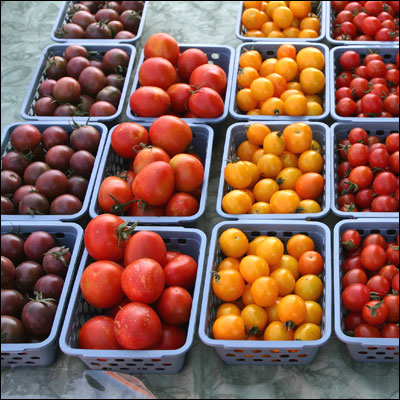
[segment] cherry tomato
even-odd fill
[[[347,310],[354,312],[361,312],[363,308],[365,303],[369,302],[370,291],[366,284],[358,283],[353,283],[346,287],[342,292],[341,297],[343,305]]]

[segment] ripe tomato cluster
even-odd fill
[[[132,112],[141,117],[158,117],[166,114],[170,114],[186,118],[216,118],[222,115],[224,110],[224,98],[227,86],[227,76],[223,68],[215,64],[208,63],[208,55],[198,48],[187,49],[181,53],[176,39],[167,33],[158,33],[151,36],[146,42],[144,48],[145,59],[139,68],[138,75],[140,87],[133,92],[130,98],[130,105]]]
[[[320,253],[316,251],[314,242],[310,237],[303,234],[293,235],[285,245],[280,239],[274,236],[258,236],[250,242],[244,232],[236,228],[229,228],[222,233],[219,238],[220,249],[225,257],[213,273],[212,288],[214,295],[223,302],[219,307],[212,328],[214,339],[227,340],[316,340],[321,337],[322,308],[320,304],[324,283],[320,276],[324,271],[324,262]]]
[[[11,232],[1,235],[1,321],[2,343],[31,343],[43,341],[50,334],[57,309],[58,302],[61,296],[71,257],[71,253],[67,247],[57,245],[55,237],[48,232],[39,230],[29,234],[26,238]]]
[[[93,1],[89,2],[85,1],[79,1],[73,3],[67,12],[66,22],[55,32],[55,37],[59,38],[72,39],[131,39],[135,38],[141,21],[141,17],[144,6],[144,1]]]
[[[322,174],[324,163],[321,146],[313,137],[312,129],[305,123],[299,122],[286,126],[284,130],[271,132],[269,127],[261,123],[251,123],[246,132],[247,139],[240,144],[236,152],[236,158],[228,162],[224,171],[225,182],[234,190],[229,190],[222,199],[222,207],[225,212],[231,214],[269,214],[316,213],[321,212],[320,199],[325,187],[325,180]]]
[[[183,153],[192,141],[192,131],[190,127],[184,120],[174,116],[166,115],[156,119],[148,130],[141,125],[133,122],[125,122],[116,126],[112,132],[111,145],[115,153],[126,159],[129,163],[128,169],[120,172],[118,176],[114,175],[106,177],[100,185],[98,196],[98,204],[103,212],[131,216],[192,216],[198,211],[204,177],[204,169],[203,162],[199,156],[193,152]]]
[[[340,160],[337,171],[340,180],[337,184],[338,202],[341,211],[348,212],[396,212],[399,208],[399,133],[393,132],[387,136],[382,144],[376,135],[369,135],[363,128],[355,127],[348,133],[348,137],[340,141],[336,150],[340,153]]]
[[[81,294],[90,305],[103,310],[102,315],[94,317],[85,322],[79,333],[79,344],[81,348],[100,349],[118,349],[141,350],[145,349],[172,350],[183,346],[186,340],[186,325],[190,318],[192,306],[192,291],[195,285],[198,265],[196,260],[189,256],[176,251],[168,251],[162,238],[158,233],[144,230],[133,233],[135,226],[129,227],[120,217],[110,214],[103,214],[90,221],[85,230],[84,241],[89,255],[95,260],[86,267],[80,279]]]
[[[398,41],[399,31],[399,3],[395,1],[332,1],[331,6],[337,13],[333,26],[333,39],[338,40],[376,41]]]
[[[243,1],[244,10],[242,14],[242,24],[246,31],[244,36],[249,37],[272,38],[315,38],[319,37],[321,25],[318,16],[312,12],[313,5],[313,1]]]
[[[71,215],[80,211],[83,205],[101,137],[97,129],[89,125],[81,126],[77,124],[71,132],[67,132],[63,127],[55,125],[49,126],[41,131],[36,126],[29,124],[22,124],[13,129],[10,137],[11,149],[5,153],[2,159],[1,184],[1,214],[42,215],[48,214],[59,215]]]
[[[63,55],[48,55],[44,72],[44,79],[40,84],[38,90],[39,97],[33,105],[35,116],[83,116],[87,115],[94,116],[110,116],[116,113],[120,102],[122,90],[127,69],[131,56],[124,50],[120,48],[113,48],[103,53],[98,52],[94,55],[89,52],[86,47],[74,43],[66,48]]]
[[[373,52],[365,56],[363,63],[359,54],[353,50],[348,50],[341,55],[339,61],[340,69],[336,78],[336,90],[335,94],[336,104],[336,111],[338,115],[346,117],[354,116],[366,118],[367,117],[383,117],[390,118],[399,116],[399,53],[397,53],[396,63],[386,63],[381,55]]]
[[[396,241],[388,241],[381,233],[371,233],[363,238],[355,228],[344,231],[341,237],[341,244],[344,251],[344,261],[341,266],[342,277],[341,282],[341,301],[347,313],[344,317],[344,326],[349,335],[353,335],[357,337],[368,337],[399,338],[399,332],[399,244],[399,235]]]
[[[323,101],[322,97],[325,87],[325,77],[323,71],[325,64],[325,58],[321,50],[310,46],[297,51],[296,47],[290,44],[283,44],[278,49],[275,57],[270,57],[263,60],[261,53],[257,50],[244,50],[239,59],[239,70],[237,78],[238,90],[236,94],[236,106],[248,115],[273,115],[306,116],[321,115],[323,111]]]

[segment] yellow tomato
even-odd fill
[[[293,340],[294,336],[294,332],[292,329],[288,329],[283,322],[279,321],[274,321],[270,323],[269,323],[267,327],[264,332],[264,340],[275,341],[289,341]]]
[[[274,154],[264,154],[264,155],[260,157],[257,163],[257,167],[259,172],[263,177],[268,178],[275,178],[282,168],[282,162],[278,156]]]
[[[284,245],[280,239],[276,237],[271,236],[263,240],[258,246],[256,252],[257,255],[263,258],[267,261],[269,265],[278,265],[284,253]]]
[[[247,193],[242,190],[232,190],[223,196],[222,203],[222,207],[225,212],[229,214],[246,214],[251,209],[252,203],[251,197]]]
[[[284,103],[280,98],[276,97],[271,97],[263,102],[261,106],[261,114],[264,115],[273,115],[278,116],[283,114],[284,112]]]
[[[264,308],[261,307],[256,304],[251,304],[246,306],[241,312],[241,316],[245,324],[246,330],[247,333],[251,332],[253,334],[260,333],[258,332],[263,332],[267,324],[268,320],[267,314]]]
[[[269,1],[267,6],[266,7],[266,12],[269,17],[272,18],[274,10],[279,7],[286,7],[286,3],[283,1]]]
[[[269,323],[273,322],[274,321],[279,321],[278,311],[278,307],[281,297],[278,297],[274,304],[265,308],[265,310],[266,310]]]
[[[236,315],[223,315],[215,320],[213,324],[212,330],[214,339],[219,340],[244,340],[246,336],[244,320],[240,316]]]
[[[251,167],[244,161],[240,161],[236,162],[230,162],[226,164],[224,171],[224,177],[228,185],[229,185],[233,188],[238,189],[242,189],[246,188],[250,186],[253,180],[253,173]]]
[[[251,286],[250,284],[246,284],[241,299],[244,305],[255,304],[255,302],[251,294]]]
[[[307,150],[301,154],[298,160],[298,166],[300,170],[304,173],[309,172],[316,172],[318,173],[322,171],[324,164],[324,160],[322,156],[318,151],[312,150]]]
[[[266,77],[271,74],[274,73],[275,66],[278,61],[278,59],[276,58],[269,58],[265,60],[264,60],[261,65],[259,71],[260,76],[265,77]]]
[[[246,282],[251,284],[258,278],[262,276],[268,276],[270,271],[268,262],[260,256],[254,255],[248,255],[243,257],[240,263],[239,269],[242,276]]]
[[[307,103],[307,107],[306,116],[315,116],[320,115],[323,113],[323,109],[321,105],[320,104],[316,102],[312,102],[308,101]]]
[[[251,214],[271,214],[271,209],[270,205],[266,202],[257,202],[253,204],[249,212]]]
[[[239,66],[242,68],[247,67],[251,67],[258,71],[260,67],[262,62],[262,58],[260,53],[258,51],[254,50],[250,50],[243,53],[242,53],[239,59]]]
[[[258,246],[262,241],[268,237],[269,236],[265,236],[261,235],[252,240],[249,244],[248,249],[246,254],[249,255],[256,255],[256,250]]]
[[[320,326],[317,325],[312,323],[304,323],[297,327],[297,328],[294,333],[294,340],[308,341],[311,340],[317,340],[321,338],[321,331]]]
[[[287,126],[283,132],[284,138],[286,145],[286,149],[296,154],[300,154],[307,150],[311,148],[313,137],[312,131],[308,124],[302,122],[298,122]]]
[[[288,27],[291,26],[293,19],[293,14],[291,10],[287,7],[285,6],[281,6],[283,7],[278,7],[274,9],[272,17],[274,22],[279,28],[283,29]]]
[[[285,296],[293,292],[295,285],[295,279],[292,274],[288,269],[284,268],[277,268],[277,269],[273,271],[270,275],[277,283],[279,288],[278,295],[281,296]]]
[[[257,165],[258,160],[265,154],[263,148],[259,148],[253,153],[251,161],[255,164]]]
[[[300,202],[300,198],[296,192],[292,190],[281,190],[273,194],[271,198],[270,202],[272,213],[277,214],[286,214],[295,213],[298,207]]]
[[[294,16],[301,19],[306,17],[310,14],[311,10],[311,1],[290,1],[290,5],[289,6]]]
[[[274,279],[268,276],[264,276],[256,279],[251,285],[251,294],[256,304],[262,307],[267,307],[275,303],[278,296],[278,285]]]
[[[283,132],[277,131],[268,134],[265,138],[263,144],[263,149],[266,154],[270,153],[279,156],[285,149],[285,142],[282,136],[283,136]]]
[[[250,88],[251,83],[260,76],[258,72],[255,68],[251,67],[245,67],[240,70],[240,71],[238,75],[237,80],[238,83],[241,88]]]
[[[242,295],[245,285],[245,283],[241,275],[237,270],[231,269],[225,269],[218,272],[214,272],[212,280],[212,289],[214,294],[220,299],[226,302],[231,302],[239,299]]]
[[[218,318],[224,315],[236,315],[240,316],[241,315],[241,311],[239,307],[236,305],[232,303],[223,303],[217,310],[216,318],[217,317]]]
[[[299,276],[299,273],[298,262],[293,256],[286,254],[284,254],[279,264],[278,263],[278,268],[285,268],[289,270],[292,274],[296,281]]]
[[[257,146],[262,146],[263,144],[264,139],[268,133],[272,132],[271,131],[269,127],[262,123],[252,123],[252,124],[248,126],[246,133],[247,139],[254,144],[259,145]]]
[[[323,289],[323,284],[321,279],[316,275],[312,274],[308,274],[302,276],[297,280],[295,285],[294,292],[304,300],[310,300],[317,301],[321,297]]]
[[[240,260],[236,258],[232,257],[226,257],[225,259],[221,261],[217,268],[217,271],[220,271],[224,269],[237,269],[235,270],[239,271]]]
[[[222,233],[219,239],[219,243],[221,250],[225,256],[229,257],[240,258],[246,253],[249,244],[247,236],[240,230],[236,228],[229,228]]]
[[[280,97],[282,101],[283,99],[284,103],[286,99],[292,95],[296,95],[295,94],[299,95],[303,95],[303,94],[300,90],[294,89],[287,89],[285,92],[284,91]]]
[[[247,140],[244,140],[239,146],[236,152],[238,158],[243,161],[251,161],[252,156],[255,151],[259,149],[259,146],[258,146],[251,142]]]
[[[318,213],[322,211],[320,204],[316,201],[311,199],[304,199],[306,200],[302,200],[299,205],[299,213]]]
[[[302,94],[293,94],[289,96],[288,96],[284,102],[284,111],[286,115],[293,116],[302,116],[306,114],[307,112],[307,101],[304,95]]]
[[[325,59],[323,53],[319,49],[312,47],[307,47],[300,50],[297,54],[296,59],[298,66],[299,70],[301,71],[306,68],[315,68],[319,70],[323,70],[325,65]]]
[[[258,104],[258,100],[254,98],[251,92],[250,88],[243,88],[245,89],[240,89],[236,95],[236,99],[237,105],[239,109],[245,112],[247,112],[256,108]]]
[[[319,70],[315,68],[306,68],[301,71],[300,76],[300,82],[302,89],[305,94],[315,94],[319,93],[323,91],[325,87],[325,77],[323,73]]]
[[[259,101],[263,101],[273,96],[274,92],[274,87],[271,81],[268,79],[264,77],[259,77],[252,81],[252,82],[250,86],[250,90],[253,97]]]
[[[279,185],[279,189],[282,190],[294,190],[297,180],[302,174],[302,172],[300,169],[293,167],[288,167],[281,170],[276,177],[276,180]]]
[[[257,202],[264,202],[269,203],[270,200],[273,194],[279,190],[279,186],[275,180],[269,178],[265,178],[256,183],[255,187],[254,185],[253,191],[255,198]]]
[[[280,321],[284,323],[286,322],[290,322],[295,325],[301,324],[304,320],[306,313],[306,306],[304,300],[299,296],[295,294],[290,294],[283,297],[280,301],[278,308],[278,314]]]
[[[292,167],[297,168],[298,166],[298,159],[297,155],[289,151],[285,150],[280,156],[280,158],[282,162],[282,166],[283,170],[285,168]]]
[[[306,323],[312,323],[318,325],[320,325],[322,320],[322,308],[318,302],[310,300],[306,300],[305,302],[306,308],[306,315],[304,321]]]
[[[298,67],[296,61],[289,57],[284,57],[280,59],[279,59],[274,68],[274,72],[277,73],[285,78],[287,82],[291,81],[297,76],[298,72]]]

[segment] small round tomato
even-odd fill
[[[245,282],[242,277],[238,270],[231,269],[225,269],[220,271],[213,274],[212,285],[213,293],[219,298],[224,301],[229,302],[236,301],[242,296],[245,285]]]
[[[168,324],[175,325],[180,325],[189,321],[191,313],[192,303],[192,298],[189,292],[184,288],[177,286],[170,286],[164,290],[160,297],[154,305],[155,308],[162,321]]]
[[[224,102],[222,98],[218,92],[211,88],[206,87],[202,87],[194,92],[190,98],[188,104],[189,110],[193,113],[200,118],[216,118],[222,115],[224,111]]]
[[[376,244],[370,244],[363,248],[361,255],[361,260],[365,268],[371,271],[376,271],[380,269],[387,261],[387,256],[385,250],[380,246]]]
[[[114,332],[114,319],[108,316],[96,316],[86,321],[82,326],[79,332],[78,340],[79,344],[79,348],[85,349],[106,350],[118,350],[122,349],[116,339]]]
[[[383,303],[388,307],[389,313],[388,311],[388,316],[386,321],[392,323],[398,323],[399,321],[399,295],[395,294],[389,294],[384,297],[383,298]]]
[[[399,338],[399,328],[398,324],[391,323],[386,325],[382,328],[381,333],[381,337],[384,338]]]
[[[307,309],[304,300],[299,296],[295,294],[289,294],[281,299],[278,306],[278,314],[280,321],[284,323],[288,322],[297,325],[301,324],[305,318]]]
[[[115,152],[122,157],[131,159],[135,158],[136,155],[140,148],[141,143],[144,143],[146,146],[149,142],[148,131],[142,126],[136,123],[132,122],[125,122],[116,126],[113,131],[111,137],[111,145],[114,151]]]
[[[339,100],[336,105],[336,112],[340,115],[346,117],[347,117],[351,116],[355,114],[357,110],[357,106],[353,99],[346,97],[344,97]]]
[[[104,212],[111,213],[120,214],[128,209],[133,199],[133,196],[131,188],[127,182],[123,179],[119,177],[115,176],[109,176],[103,180],[100,186],[98,196],[98,202],[100,207]]]
[[[212,330],[214,339],[219,340],[244,340],[246,336],[245,324],[241,316],[235,315],[223,315],[216,319],[212,326]]]
[[[180,254],[175,257],[165,265],[164,269],[165,279],[167,287],[172,286],[180,286],[188,290],[192,289],[195,285],[198,266],[196,261],[192,257],[188,255]]]
[[[222,252],[228,257],[232,257],[239,258],[243,256],[246,252],[249,246],[249,241],[245,234],[240,230],[236,228],[229,228],[222,233],[219,239],[219,244]]]
[[[310,300],[317,301],[321,297],[323,289],[323,284],[321,279],[317,275],[311,274],[307,274],[300,277],[296,282],[294,290],[294,293],[299,296],[304,300]]]
[[[389,313],[388,307],[386,305],[383,301],[372,300],[367,302],[363,307],[362,312],[362,317],[368,324],[376,326],[386,321],[386,319]]]
[[[341,55],[339,59],[339,62],[342,68],[346,71],[350,71],[358,66],[359,66],[361,61],[360,56],[357,52],[352,50],[348,50]]]
[[[358,325],[359,325],[366,322],[363,320],[362,315],[361,313],[350,313],[346,315],[345,320],[345,327],[346,331],[349,331],[354,332]]]
[[[383,297],[387,295],[388,294],[390,290],[390,285],[391,287],[389,280],[383,276],[378,274],[373,276],[368,280],[367,285],[369,287],[370,291],[375,293],[379,295],[379,297]]]
[[[298,266],[300,275],[312,274],[319,275],[323,270],[324,266],[324,262],[322,257],[320,253],[314,250],[315,251],[308,251],[302,254],[299,260]]]
[[[342,291],[341,298],[343,306],[349,311],[354,312],[361,312],[365,303],[369,302],[370,291],[366,284],[359,283],[353,283],[348,286]]]
[[[381,337],[381,334],[379,329],[375,326],[371,325],[367,323],[362,323],[356,327],[354,336],[357,337],[364,337],[377,338]]]
[[[354,268],[346,272],[342,279],[342,287],[345,288],[350,285],[354,283],[358,283],[367,284],[368,280],[368,278],[366,272],[362,269],[358,268]]]
[[[139,116],[144,117],[158,117],[165,114],[168,110],[170,106],[170,98],[167,92],[160,88],[152,86],[145,86],[139,88],[133,92],[131,96],[129,101],[130,107],[133,112]]]
[[[361,236],[359,232],[353,229],[348,229],[342,234],[341,239],[341,245],[346,249],[351,251],[356,249],[357,248],[361,245]]]

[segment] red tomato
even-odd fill
[[[183,254],[177,251],[167,251],[167,262],[168,264],[171,260],[179,255]]]
[[[365,93],[369,91],[369,89],[368,80],[360,77],[355,77],[350,83],[350,87],[353,97],[359,99],[363,97]]]
[[[384,148],[378,148],[369,152],[369,166],[372,168],[378,168],[382,169],[386,168],[389,164],[389,161],[390,157],[388,151]]]
[[[355,330],[359,324],[365,323],[365,322],[362,317],[362,314],[360,313],[349,313],[345,318],[345,327],[346,331],[355,331]]]
[[[167,203],[173,193],[175,184],[174,179],[174,173],[172,167],[167,163],[163,161],[156,161],[144,167],[136,176],[132,184],[132,191],[134,196],[144,201],[152,206],[161,206]]]
[[[191,128],[189,126],[185,121],[175,116],[167,115],[161,117],[154,121],[149,130],[149,134],[152,145],[163,148],[172,158],[175,154],[183,153],[191,142],[193,137]]]
[[[156,146],[152,146],[150,147],[146,147],[139,151],[136,156],[133,163],[133,170],[137,175],[143,167],[153,162],[158,161],[163,161],[169,163],[170,158],[167,152],[161,148]]]
[[[179,46],[175,38],[169,34],[160,32],[162,33],[156,33],[149,37],[145,44],[144,49],[144,55],[146,59],[153,57],[161,57],[165,58],[175,65],[178,59],[180,52]]]
[[[152,348],[152,350],[175,350],[181,348],[185,344],[187,335],[185,331],[182,327],[178,326],[170,325],[162,323],[162,335],[160,340],[157,345]]]
[[[341,296],[343,305],[348,311],[357,312],[361,312],[365,303],[369,301],[370,290],[365,284],[359,283],[353,283],[346,287],[343,291]]]
[[[379,297],[383,297],[387,295],[389,293],[390,289],[390,283],[388,279],[383,276],[378,274],[373,276],[368,280],[367,285],[369,288],[371,292],[378,293]]]
[[[122,289],[127,297],[132,301],[150,304],[156,301],[164,290],[165,284],[165,274],[160,264],[156,261],[150,258],[140,258],[127,265],[124,270],[121,277],[121,283]]]
[[[182,153],[176,155],[170,160],[170,164],[174,172],[175,178],[175,191],[179,191],[186,192],[190,193],[197,189],[203,183],[204,175],[204,171],[203,164],[195,157],[189,154]]]
[[[340,73],[336,79],[335,83],[337,89],[344,87],[349,87],[351,82],[353,78],[353,74],[349,71],[344,71]],[[347,96],[350,98],[353,96]]]
[[[392,289],[398,293],[399,293],[399,274],[396,274],[392,279],[391,283]]]
[[[353,20],[353,24],[356,26],[357,30],[361,32],[362,21],[367,17],[368,17],[368,14],[362,11],[355,16]],[[366,35],[360,35],[363,36],[368,36]],[[372,37],[371,39],[368,40],[372,40]],[[365,40],[367,40],[366,38]]]
[[[163,267],[165,266],[166,262],[166,254],[167,252],[165,244],[162,238],[158,233],[150,231],[139,231],[132,236],[129,240],[126,247],[124,261],[124,266],[126,266],[137,260],[141,258],[150,258],[156,261]]]
[[[114,321],[114,329],[116,338],[118,342],[124,349],[131,350],[138,350],[149,349],[155,346],[160,341],[162,334],[162,324],[156,312],[148,305],[137,302],[133,302],[124,306],[117,314]]]
[[[363,307],[362,312],[363,319],[369,324],[374,326],[379,325],[386,321],[389,313],[389,309],[383,301],[372,300],[367,302]]]
[[[120,214],[122,211],[126,211],[129,207],[133,198],[132,190],[128,183],[123,179],[116,176],[109,176],[103,180],[100,186],[98,196],[98,203],[103,212]]]
[[[369,208],[371,205],[373,200],[374,194],[373,190],[369,188],[365,188],[359,190],[356,195],[356,204],[360,209]]]
[[[134,201],[131,205],[126,213],[127,216],[165,216],[166,214],[165,206],[152,206],[141,200],[134,197]]]
[[[365,95],[362,97],[361,101],[362,112],[368,115],[371,114],[378,114],[382,111],[383,107],[383,102],[381,98],[375,94],[369,93]]]
[[[383,11],[384,7],[384,6],[382,1],[367,1],[364,6],[364,8],[367,13],[371,15],[377,15]]]
[[[141,117],[158,117],[168,112],[170,105],[170,98],[167,92],[159,87],[151,86],[145,86],[137,89],[133,92],[130,98],[130,105],[132,112],[136,114]]]
[[[361,60],[360,56],[356,51],[352,50],[347,50],[340,56],[339,61],[340,64],[344,71],[350,71],[360,65]]]
[[[392,245],[387,248],[386,252],[388,259],[389,262],[397,267],[399,266],[399,247],[396,243],[395,245]]]
[[[372,36],[372,37],[378,32],[381,27],[381,23],[378,18],[377,18],[373,16],[368,16],[362,21],[361,26],[362,33]]]
[[[364,269],[363,264],[362,264],[360,255],[352,255],[345,260],[342,266],[343,273],[353,269]]]
[[[381,337],[381,333],[377,327],[366,323],[361,323],[363,324],[358,325],[355,330],[355,337],[364,337],[377,338]]]
[[[381,337],[384,338],[399,338],[399,328],[397,324],[391,323],[386,325],[382,328],[381,333]]]
[[[82,295],[87,302],[93,306],[99,308],[109,308],[114,306],[120,302],[124,296],[121,286],[121,276],[124,268],[120,265],[111,261],[96,261],[88,266],[83,272],[80,283],[80,287]]]
[[[338,176],[340,179],[347,178],[351,170],[351,167],[349,162],[347,161],[342,161],[344,162],[340,163],[337,170]]]
[[[380,246],[384,249],[386,250],[388,246],[387,242],[384,236],[380,234],[376,233],[372,233],[365,237],[365,238],[363,241],[363,248],[371,244],[376,244]]]
[[[140,86],[154,86],[159,87],[165,90],[177,81],[177,74],[175,69],[171,62],[164,58],[160,57],[153,57],[145,60],[142,64],[139,69],[138,75]]]
[[[399,273],[399,268],[392,264],[388,264],[390,265],[386,265],[381,268],[378,273],[383,276],[385,277],[391,282],[393,277],[397,274]]]
[[[126,225],[124,220],[119,217],[112,214],[102,214],[89,221],[84,233],[84,241],[86,249],[91,257],[97,260],[109,260],[117,262],[122,261],[127,242],[130,237],[133,229]]]
[[[131,301],[129,298],[125,297],[120,302],[109,310],[108,315],[109,316],[113,319],[115,319],[116,314],[122,309],[122,307],[126,305],[127,304],[131,303]]]
[[[199,201],[191,194],[182,192],[178,192],[173,194],[169,200],[166,206],[166,216],[191,216],[197,213],[199,209]]]
[[[357,127],[352,129],[351,129],[348,135],[351,145],[352,144],[358,143],[367,144],[368,140],[368,133],[362,128]]]
[[[335,96],[336,101],[338,101],[342,98],[347,98],[345,97],[352,98],[352,95],[351,90],[349,87],[345,86],[342,87],[336,86],[339,87],[336,91]]]
[[[389,294],[383,298],[383,299],[384,304],[388,307],[389,313],[388,311],[388,316],[386,321],[392,323],[398,323],[399,321],[399,295],[395,294]]]
[[[164,269],[166,280],[166,286],[179,286],[189,290],[193,288],[195,284],[198,266],[196,261],[192,257],[188,255],[180,254],[182,255],[178,255],[168,262]]]
[[[193,113],[200,118],[216,118],[222,115],[224,110],[224,104],[223,100],[219,94],[213,88],[204,87],[194,92],[189,100],[189,110]]]
[[[383,104],[386,111],[387,111],[395,117],[397,117],[399,114],[399,96],[395,94],[390,94],[390,95],[386,97]]]
[[[111,145],[115,153],[116,153],[122,157],[131,159],[135,158],[136,154],[140,149],[141,142],[148,146],[149,140],[148,133],[146,129],[142,126],[136,123],[132,122],[125,122],[116,126],[113,131],[111,137]]]
[[[199,49],[194,48],[190,48],[182,52],[179,57],[177,62],[178,72],[179,76],[185,81],[189,81],[191,74],[195,69],[201,65],[208,63],[208,59],[207,54]]]
[[[393,173],[389,172],[379,172],[381,173],[377,174],[374,180],[373,185],[373,190],[379,195],[389,195],[393,194],[398,187],[398,181],[396,177]]]
[[[350,284],[357,283],[367,284],[368,280],[368,278],[366,272],[362,269],[356,268],[350,270],[343,276],[342,281],[342,287],[345,288],[350,285]]]
[[[368,188],[372,182],[374,177],[371,168],[368,167],[363,165],[360,165],[356,167],[350,172],[349,178],[348,176],[349,181],[356,185],[359,189]]]
[[[393,152],[399,151],[399,133],[392,133],[388,135],[385,140],[385,143],[390,154],[395,153]]]
[[[357,248],[361,245],[361,236],[359,232],[353,229],[348,229],[342,234],[341,239],[341,244],[345,249],[349,250],[353,250]]]
[[[176,112],[181,113],[188,111],[188,101],[192,93],[193,88],[189,85],[185,83],[175,83],[166,90],[170,97],[171,105],[171,109]]]
[[[198,67],[191,73],[190,78],[189,84],[195,86],[196,88],[207,87],[211,88],[218,92],[222,96],[224,95],[226,90],[227,84],[227,77],[225,72],[222,68],[215,64],[205,64]]]
[[[350,3],[350,1],[332,1],[331,4],[332,8],[337,12],[339,12],[343,10],[348,3]]]
[[[337,102],[336,106],[336,110],[337,114],[343,116],[348,117],[354,115],[357,109],[357,106],[355,102],[350,98],[344,97],[346,98],[342,98]]]
[[[192,303],[192,298],[189,292],[184,288],[177,286],[171,286],[166,288],[159,299],[155,304],[155,308],[162,321],[168,324],[175,325],[180,325],[186,323],[190,318]]]
[[[368,244],[362,251],[361,256],[361,260],[365,268],[371,271],[376,271],[380,269],[387,262],[387,258],[385,250],[380,246],[376,244]]]
[[[370,78],[381,77],[385,77],[386,73],[387,73],[386,66],[384,62],[380,60],[370,60],[366,66],[367,72]]]
[[[389,162],[390,166],[390,170],[398,175],[399,173],[399,151],[396,151],[396,152],[390,155]]]
[[[79,344],[79,348],[85,349],[108,350],[120,350],[122,349],[115,337],[114,330],[114,319],[108,316],[97,316],[90,319],[84,323],[79,332],[78,340]]]
[[[393,197],[389,195],[381,195],[379,196],[374,198],[373,202],[372,200],[371,208],[373,212],[394,212],[398,211],[398,206],[399,204],[397,200]]]

